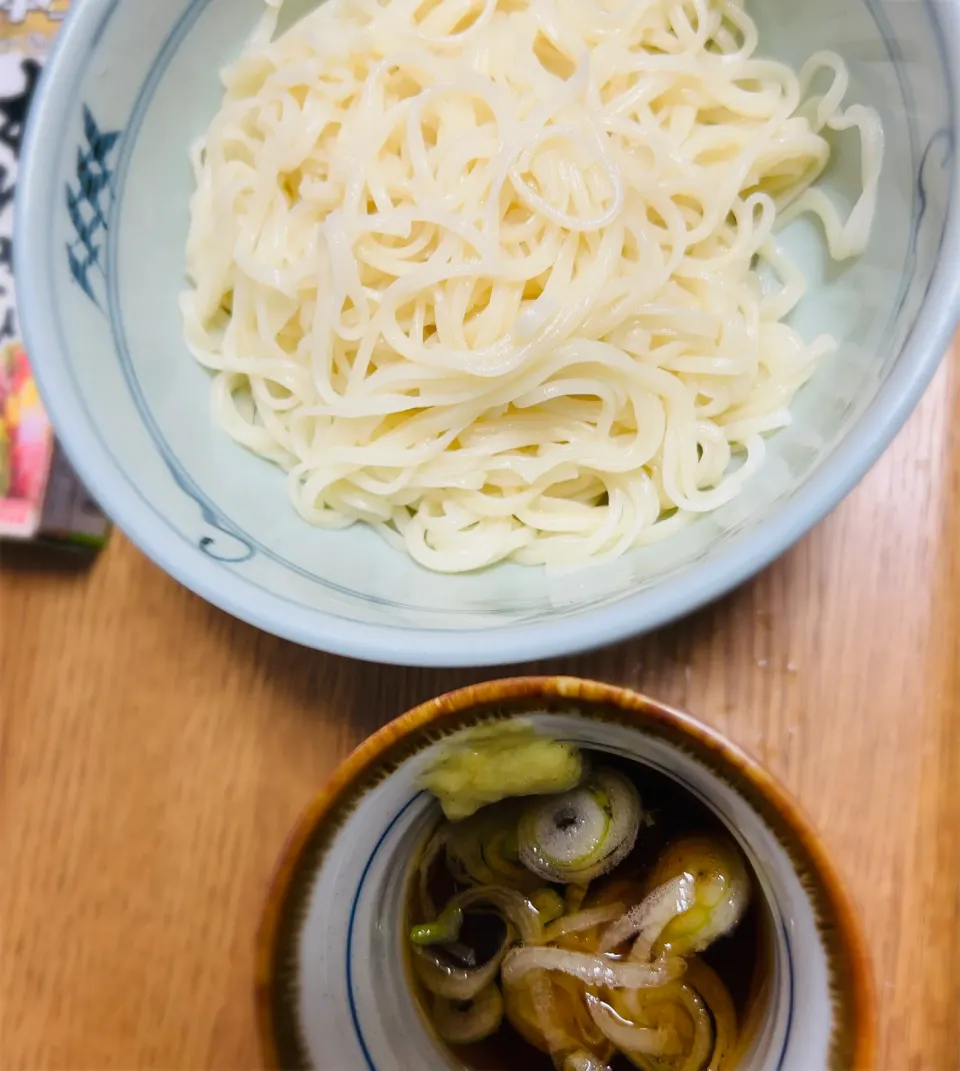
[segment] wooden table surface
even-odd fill
[[[48,559],[5,551],[0,586],[0,1068],[253,1069],[259,1064],[251,998],[252,940],[262,896],[278,849],[297,814],[348,750],[387,719],[435,693],[498,674],[495,670],[436,671],[380,668],[304,650],[230,619],[169,579],[119,535],[89,570],[55,570]],[[766,762],[799,797],[833,849],[859,906],[872,948],[880,1005],[880,1071],[957,1071],[960,1063],[960,364],[953,353],[917,412],[875,470],[832,516],[773,567],[719,604],[654,635],[586,656],[522,667],[590,676],[639,688],[700,715]]]

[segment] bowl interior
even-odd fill
[[[803,218],[788,228],[784,242],[808,275],[809,291],[792,319],[807,338],[827,331],[840,339],[840,349],[795,400],[793,425],[773,437],[763,469],[736,500],[667,541],[571,575],[506,565],[468,576],[434,576],[361,527],[339,532],[315,531],[292,511],[281,471],[230,441],[211,419],[208,378],[183,345],[179,309],[192,179],[187,150],[219,107],[218,69],[238,53],[262,7],[260,0],[174,0],[145,9],[131,0],[81,0],[68,25],[35,116],[29,156],[29,185],[18,224],[29,248],[17,258],[27,299],[24,320],[46,399],[68,448],[97,496],[149,553],[193,588],[234,612],[297,640],[379,658],[416,661],[426,643],[432,661],[458,660],[439,649],[454,645],[472,661],[498,661],[583,644],[571,633],[520,646],[481,635],[516,625],[552,623],[631,597],[630,622],[609,623],[598,640],[657,623],[692,606],[760,566],[828,508],[881,449],[932,370],[951,310],[920,313],[935,281],[954,179],[952,89],[943,42],[949,36],[933,6],[874,0],[776,0],[749,6],[761,29],[761,52],[796,65],[822,46],[841,51],[852,70],[851,99],[875,104],[883,116],[886,144],[877,225],[865,256],[840,267],[828,261],[817,225]],[[859,161],[855,135],[842,134],[826,181],[835,198],[850,205],[858,187]],[[376,643],[355,641],[370,624],[381,628]],[[432,630],[446,639],[414,638],[411,629]]]
[[[343,767],[295,834],[281,862],[261,931],[258,972],[261,1025],[269,1064],[388,1071],[413,1064],[428,1071],[460,1066],[432,1035],[410,985],[404,945],[408,888],[420,848],[438,816],[435,802],[417,787],[417,778],[454,731],[496,718],[521,716],[543,733],[640,763],[676,783],[710,810],[742,847],[758,882],[768,949],[763,986],[748,1003],[740,1065],[758,1071],[846,1071],[863,1066],[870,1047],[869,988],[858,937],[831,869],[818,856],[814,838],[780,790],[727,746],[691,721],[632,695],[586,682],[558,680],[543,682],[494,682],[421,707],[371,738]]]

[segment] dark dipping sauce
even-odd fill
[[[613,768],[629,777],[637,788],[644,812],[653,819],[653,824],[641,827],[634,850],[620,865],[591,885],[591,889],[621,877],[644,881],[667,845],[690,835],[715,835],[730,838],[729,830],[709,808],[671,778],[642,764],[595,751],[597,764]],[[717,939],[699,956],[724,982],[736,1010],[739,1031],[764,994],[772,963],[772,943],[769,915],[753,870],[745,860],[753,884],[750,903],[738,926],[728,935]],[[493,1036],[471,1045],[455,1046],[436,1038],[471,1071],[555,1071],[552,1058],[525,1040],[505,1019]],[[478,952],[478,963],[494,953],[503,937],[503,923],[497,916],[467,913],[460,939]],[[435,902],[442,906],[460,887],[449,874],[442,853],[429,874],[429,888]],[[431,997],[415,978],[408,963],[408,974],[427,1022],[431,1021]],[[635,1065],[625,1056],[617,1052],[608,1063],[612,1071],[636,1071]],[[411,882],[407,915],[408,924],[415,920],[416,881]],[[555,890],[562,896],[564,885],[554,885]]]

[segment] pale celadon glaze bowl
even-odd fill
[[[759,884],[769,957],[764,985],[749,1004],[738,1057],[722,1071],[866,1071],[874,1066],[874,1007],[868,960],[855,915],[819,839],[787,793],[746,755],[692,718],[634,693],[593,682],[553,677],[490,682],[435,699],[398,718],[365,742],[340,768],[301,819],[281,857],[263,915],[257,949],[257,1004],[265,1061],[272,1068],[311,1068],[323,1071],[449,1071],[463,1066],[433,1035],[412,992],[404,948],[407,890],[421,846],[441,814],[434,798],[416,787],[419,775],[459,731],[499,719],[522,719],[543,734],[639,762],[678,782],[717,816],[744,851]]]
[[[260,0],[74,0],[33,108],[18,188],[15,271],[25,334],[46,404],[67,451],[96,497],[141,548],[173,576],[220,607],[273,633],[322,649],[379,661],[438,665],[504,663],[573,651],[653,628],[714,598],[767,564],[834,506],[874,462],[918,400],[948,342],[956,320],[960,288],[957,144],[960,17],[957,4],[922,0],[766,0],[748,5],[761,28],[761,52],[796,65],[824,46],[841,52],[851,69],[851,100],[873,103],[882,115],[887,140],[877,225],[865,256],[841,268],[827,263],[815,224],[802,218],[787,230],[785,243],[807,272],[811,288],[792,320],[808,338],[827,331],[840,339],[839,351],[795,399],[793,425],[772,438],[764,467],[739,498],[666,541],[569,576],[507,564],[465,577],[431,575],[363,528],[321,533],[294,514],[281,471],[235,444],[212,422],[208,374],[191,359],[183,342],[179,309],[192,179],[187,147],[204,131],[220,104],[219,68],[238,54],[261,9]],[[858,152],[851,141],[830,168],[827,186],[848,205],[858,182]],[[284,15],[309,5],[296,0]]]

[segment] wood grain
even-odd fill
[[[349,748],[391,716],[431,695],[499,672],[381,669],[297,648],[238,623],[176,585],[119,535],[90,570],[52,569],[50,560],[5,552],[0,581],[0,1067],[7,1069],[245,1069],[259,1066],[251,1001],[252,938],[270,867],[296,814]],[[949,1071],[960,1067],[960,574],[960,373],[954,353],[905,430],[862,485],[826,522],[765,573],[716,605],[666,630],[592,655],[522,667],[584,675],[639,688],[702,716],[766,762],[800,798],[836,855],[864,916],[877,974],[882,1035],[880,1071]]]

